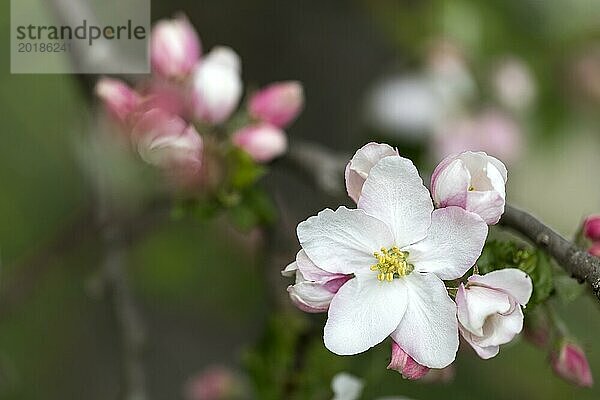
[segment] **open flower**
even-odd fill
[[[398,151],[387,144],[383,144],[372,142],[365,145],[358,150],[347,165],[345,171],[345,176],[347,192],[351,199],[358,202],[362,188],[373,166],[383,158],[389,156],[398,155]]]
[[[505,184],[507,180],[507,169],[501,161],[482,152],[475,152],[467,151],[460,154],[450,156],[443,160],[434,170],[431,181],[432,194],[437,207],[457,206],[477,214],[489,224],[496,224],[499,220],[504,211],[505,201]]]
[[[473,265],[480,254],[487,234],[487,226],[481,218],[458,207],[449,207],[434,211],[430,196],[412,162],[399,156],[390,156],[382,159],[372,168],[363,186],[357,209],[339,208],[335,211],[327,209],[299,224],[297,232],[300,243],[308,258],[319,268],[330,273],[355,276],[340,287],[332,298],[324,331],[325,347],[338,355],[352,355],[368,350],[389,336],[418,363],[429,368],[442,368],[453,362],[458,346],[458,337],[455,303],[450,299],[442,279],[458,279]]]
[[[512,268],[508,268],[491,272],[485,275],[473,275],[468,278],[467,285],[461,284],[456,295],[456,301],[458,312],[459,327],[463,336],[481,358],[488,359],[497,355],[500,345],[508,343],[523,329],[523,313],[520,307],[527,305],[533,289],[530,277],[522,271]]]

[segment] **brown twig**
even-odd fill
[[[594,294],[600,299],[600,258],[592,256],[587,252],[566,239],[536,218],[530,214],[506,204],[505,212],[500,221],[500,225],[507,227],[519,233],[555,259],[561,267],[567,271],[571,276],[582,283],[586,281],[590,284]]]

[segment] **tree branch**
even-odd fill
[[[142,355],[145,342],[145,329],[135,303],[133,294],[131,290],[125,269],[126,257],[126,242],[121,231],[118,226],[115,225],[104,230],[105,259],[102,266],[114,313],[119,329],[122,349],[123,379],[120,398],[124,400],[146,400],[148,397],[146,389],[145,375],[142,360]]]
[[[504,214],[500,221],[500,225],[512,229],[529,240],[556,260],[560,266],[574,278],[582,283],[586,281],[590,284],[594,294],[600,299],[600,258],[595,257],[564,238],[533,216],[526,212],[513,207],[507,204]],[[350,157],[345,155],[333,152],[319,145],[297,142],[292,144],[289,153],[289,164],[301,172],[304,176],[309,177],[314,184],[324,192],[333,196],[343,196],[345,192],[343,184],[343,171]]]
[[[600,299],[600,258],[592,256],[587,252],[564,238],[559,234],[530,214],[507,204],[503,215],[500,221],[501,225],[516,231],[528,239],[534,244],[543,250],[557,261],[559,265],[581,283],[587,281],[590,285],[595,295]]]

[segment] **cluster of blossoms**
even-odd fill
[[[592,242],[592,243],[588,251],[591,254],[597,257],[600,257],[600,215],[594,215],[588,217],[584,222],[583,230],[584,236]]]
[[[519,161],[524,145],[524,133],[521,128],[523,117],[531,110],[536,98],[536,81],[528,65],[518,57],[507,55],[499,58],[484,75],[488,78],[479,82],[467,55],[459,43],[445,39],[433,40],[421,69],[408,73],[398,73],[385,78],[376,84],[368,95],[366,107],[369,124],[382,133],[406,141],[425,143],[433,157],[440,158],[448,154],[471,150],[481,150],[500,158],[508,164]],[[490,106],[474,109],[472,105],[481,103],[484,92],[492,95],[491,102],[486,97],[485,102]]]
[[[346,190],[358,207],[354,209],[340,207],[336,210],[326,209],[298,225],[297,233],[301,248],[296,258],[282,273],[286,276],[295,276],[295,283],[287,288],[291,299],[301,309],[308,312],[327,312],[328,316],[324,331],[325,346],[336,355],[351,355],[361,353],[390,337],[392,345],[390,368],[397,370],[410,379],[422,378],[432,368],[439,369],[447,367],[454,361],[459,344],[459,332],[483,359],[496,356],[500,346],[509,342],[521,331],[523,323],[522,307],[526,305],[532,293],[532,282],[527,274],[517,269],[502,269],[483,275],[473,274],[464,279],[479,257],[488,235],[488,225],[497,223],[504,210],[507,170],[502,162],[482,152],[466,152],[448,157],[440,163],[433,174],[430,195],[412,162],[398,154],[397,150],[385,144],[369,143],[357,151],[346,167]],[[460,280],[459,286],[448,288],[445,281]]]
[[[274,83],[253,94],[249,99],[246,107],[233,117],[243,94],[240,58],[230,47],[215,46],[208,54],[202,54],[201,42],[194,28],[183,15],[174,19],[159,21],[153,28],[151,40],[151,55],[152,75],[134,89],[119,79],[103,78],[97,83],[96,92],[104,104],[110,116],[115,120],[144,161],[163,170],[179,185],[197,187],[205,176],[207,151],[224,147],[211,145],[220,139],[216,133],[227,133],[225,142],[244,151],[257,163],[268,162],[284,153],[287,148],[287,137],[283,130],[296,118],[303,108],[303,88],[296,80]]]

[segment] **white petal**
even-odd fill
[[[358,207],[388,224],[393,232],[396,246],[402,247],[417,242],[425,237],[431,221],[431,213],[434,209],[429,193],[411,160],[397,156],[389,156],[378,162],[371,170],[362,190],[361,196],[358,203]]]
[[[459,329],[461,334],[466,341],[473,348],[480,358],[485,359],[489,359],[497,355],[499,351],[499,346],[495,346],[481,347],[473,340],[474,336],[468,331],[467,331],[459,325]]]
[[[364,384],[361,380],[345,372],[342,372],[335,375],[332,380],[331,387],[334,394],[333,400],[355,400],[359,399],[362,393]]]
[[[432,178],[432,191],[435,203],[439,207],[445,207],[451,205],[466,208],[467,194],[470,182],[470,175],[462,160],[456,159],[436,172],[435,179]]]
[[[487,157],[488,162],[492,164],[499,172],[504,182],[508,181],[507,180],[508,175],[506,167],[503,162],[496,158],[488,155],[488,159]]]
[[[355,209],[351,210],[344,207],[340,207],[335,211],[327,209],[299,224],[297,228],[297,234],[301,245],[309,258],[320,268],[326,271],[334,273],[350,274],[362,271],[370,271],[369,267],[375,263],[374,252],[379,251],[381,247],[390,247],[393,243],[393,236],[385,224],[374,217],[368,215],[362,210]]]
[[[351,355],[360,353],[365,351],[381,342],[396,329],[406,310],[407,302],[406,286],[403,279],[394,279],[390,282],[377,280],[373,274],[352,279],[342,286],[331,302],[324,331],[325,346],[334,353],[340,355]]]
[[[296,274],[297,269],[298,271],[298,266],[296,261],[295,261],[286,266],[286,268],[282,271],[281,272],[282,276],[287,277],[294,277]]]
[[[371,142],[365,145],[358,150],[352,158],[346,169],[346,185],[349,196],[357,203],[361,193],[362,187],[373,166],[383,158],[389,156],[398,155],[397,151],[389,145]]]
[[[488,228],[485,222],[478,216],[457,207],[447,207],[433,211],[431,224],[426,238],[419,242],[406,248],[409,253],[409,262],[414,264],[416,271],[435,273],[439,278],[445,280],[457,279],[462,276],[467,270],[473,266],[480,255],[488,233]]]
[[[430,368],[444,368],[454,361],[458,347],[458,335],[455,303],[449,298],[444,284],[439,278],[432,274],[423,274],[414,272],[404,278],[408,293],[408,306],[406,312],[397,329],[391,336],[396,343],[418,363]]]
[[[483,329],[483,337],[476,341],[479,346],[483,347],[501,345],[510,342],[517,334],[521,332],[523,325],[523,314],[519,305],[516,305],[513,312],[507,315],[496,314],[487,319]]]
[[[468,278],[469,283],[480,285],[501,290],[511,295],[520,305],[526,305],[529,300],[532,293],[533,287],[530,277],[524,272],[515,268],[505,268],[507,269],[496,270],[484,275],[474,275]]]
[[[493,190],[491,191],[471,191],[467,193],[466,209],[480,216],[487,224],[492,225],[497,223],[504,212],[505,200],[501,194]]]
[[[509,311],[511,307],[511,303],[507,294],[499,291],[483,287],[471,286],[466,289],[459,288],[460,296],[457,292],[458,320],[468,330],[475,335],[480,336],[484,336],[484,325],[487,319],[498,313],[505,313]]]
[[[297,254],[296,260],[298,269],[303,275],[307,280],[322,283],[326,282],[337,277],[341,277],[344,275],[334,274],[324,270],[316,266],[312,260],[307,256],[305,250],[300,250]]]

